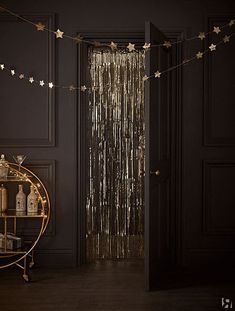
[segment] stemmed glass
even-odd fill
[[[19,171],[20,171],[22,163],[23,163],[26,158],[26,156],[24,155],[13,155],[13,157],[15,161],[19,166]]]

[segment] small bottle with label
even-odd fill
[[[36,194],[34,190],[34,186],[32,184],[30,187],[30,192],[27,198],[27,214],[37,214],[38,212],[38,199]]]
[[[19,191],[16,196],[16,213],[25,213],[26,211],[26,196],[23,190],[23,185],[20,184],[19,187]]]
[[[8,174],[9,167],[8,163],[5,159],[5,155],[3,153],[0,158],[0,178],[5,179],[7,178]]]
[[[2,213],[6,212],[7,208],[7,190],[4,186],[3,183],[0,188],[0,212]]]

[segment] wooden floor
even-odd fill
[[[234,298],[233,303],[235,308],[235,283],[233,278],[215,277],[215,275],[204,279],[199,278],[195,278],[190,275],[166,281],[159,289],[153,292],[144,292],[143,264],[140,262],[117,262],[100,262],[90,265],[86,265],[81,268],[67,269],[55,269],[35,268],[31,271],[32,279],[31,283],[25,283],[21,275],[21,271],[11,269],[0,270],[0,311],[75,311],[73,310],[86,311],[90,310],[99,311],[129,311],[133,310],[138,311],[184,311],[222,310],[221,303],[221,297]]]

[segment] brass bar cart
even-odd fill
[[[26,282],[30,282],[29,270],[34,264],[34,254],[35,248],[45,231],[48,225],[50,219],[51,207],[48,192],[42,181],[30,170],[25,167],[21,166],[20,167],[14,163],[6,162],[9,168],[7,177],[0,179],[0,183],[6,185],[10,183],[25,184],[26,187],[33,186],[38,199],[38,212],[35,214],[29,214],[20,212],[17,212],[13,205],[4,212],[0,212],[0,232],[3,239],[0,250],[0,269],[7,268],[14,265],[23,270],[23,277]],[[27,224],[27,229],[33,221],[38,222],[37,227],[35,230],[33,241],[25,239],[24,246],[13,250],[8,248],[8,244],[7,241],[9,234],[14,237],[19,236],[24,230],[24,225]],[[9,197],[13,194],[9,189]]]

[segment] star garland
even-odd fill
[[[83,92],[85,92],[87,88],[84,84],[80,87],[71,85],[69,86],[63,86],[54,84],[53,81],[47,82],[43,80],[39,80],[34,78],[33,76],[29,76],[23,73],[20,73],[10,67],[7,67],[5,64],[1,63],[0,66],[0,71],[4,71],[9,72],[11,76],[20,79],[18,80],[23,80],[27,81],[31,84],[34,84],[43,87],[48,87],[49,89],[58,88],[67,89],[71,91],[79,90]]]
[[[74,36],[67,35],[59,29],[55,31],[46,27],[46,25],[39,21],[40,22],[35,23],[20,15],[15,13],[8,9],[4,7],[0,6],[0,11],[6,12],[11,15],[16,17],[35,27],[37,31],[46,31],[50,33],[55,35],[56,39],[61,39],[66,38],[72,40],[77,44],[84,42],[90,44],[94,46],[107,47],[114,51],[118,49],[118,44],[112,41],[108,44],[103,43],[84,39],[81,34]],[[187,41],[191,41],[197,39],[203,40],[210,34],[214,33],[218,35],[225,27],[232,27],[235,23],[235,19],[231,19],[230,22],[220,27],[214,25],[213,30],[206,32],[201,32],[196,36],[172,42],[166,39],[163,43],[156,44],[152,44],[145,42],[143,46],[138,46],[135,44],[129,43],[125,46],[119,45],[119,48],[124,48],[131,52],[135,51],[137,47],[138,49],[142,48],[146,51],[154,47],[164,47],[168,49],[177,44]]]
[[[194,56],[188,59],[183,60],[182,62],[174,66],[168,68],[162,71],[158,70],[153,74],[149,76],[145,75],[143,78],[143,81],[146,81],[151,78],[160,78],[162,74],[164,74],[182,66],[192,61],[197,59],[198,60],[202,59],[203,57],[206,53],[216,51],[217,46],[218,46],[224,43],[225,44],[229,42],[231,37],[235,35],[235,33],[231,33],[230,35],[225,35],[222,40],[221,40],[215,44],[213,43],[210,44],[206,50],[197,52]]]
[[[99,90],[99,86],[94,86],[90,87],[86,85],[76,86],[72,85],[66,86],[62,86],[55,84],[51,81],[46,83],[44,80],[39,80],[20,72],[17,72],[15,68],[8,67],[4,63],[0,63],[0,71],[5,71],[9,72],[11,76],[19,79],[28,81],[31,84],[35,84],[42,87],[46,87],[50,89],[59,88],[66,89],[70,91],[75,91],[77,90],[82,92],[91,91]],[[202,59],[205,54],[216,51],[217,47],[222,44],[226,44],[230,42],[231,37],[235,35],[235,32],[228,35],[226,34],[223,39],[219,41],[215,44],[216,43],[211,43],[206,50],[202,51],[198,51],[193,57],[184,60],[180,63],[174,66],[168,68],[162,71],[159,69],[154,72],[155,73],[149,76],[145,75],[142,77],[143,83],[152,78],[156,78],[159,79],[164,74],[178,68],[183,66],[194,60],[198,60]],[[132,49],[131,43],[129,43],[129,48]],[[122,83],[117,83],[118,86],[122,86]],[[108,83],[105,87],[111,87]],[[115,46],[112,48],[116,48]]]

